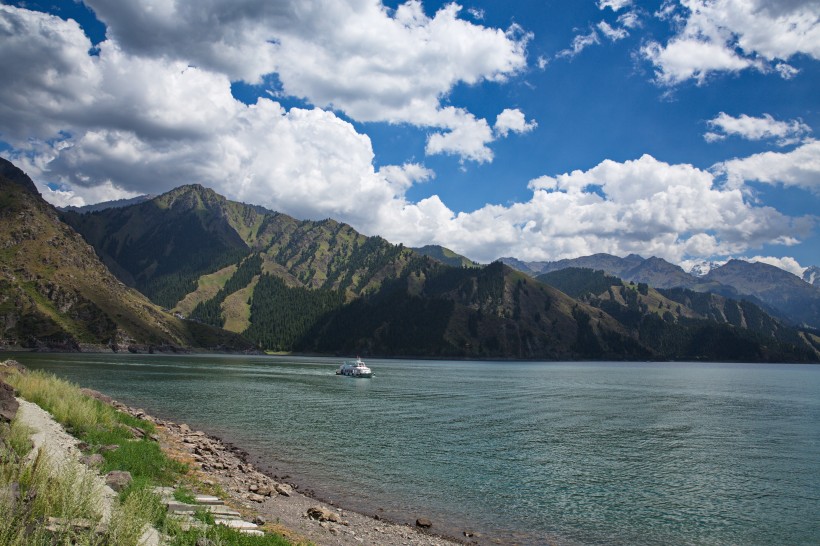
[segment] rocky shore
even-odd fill
[[[283,534],[296,543],[310,541],[318,545],[337,546],[357,545],[410,546],[450,546],[456,544],[479,544],[480,537],[466,531],[463,540],[435,535],[435,523],[424,517],[419,517],[415,527],[385,521],[376,515],[370,516],[343,509],[317,500],[298,491],[298,485],[277,481],[254,467],[245,452],[201,431],[193,430],[187,425],[153,417],[141,409],[127,406],[95,391],[83,389],[85,393],[137,418],[148,420],[156,425],[158,442],[171,457],[188,464],[202,484],[224,491],[227,497],[224,504],[240,513],[245,520],[256,523],[261,528]]]

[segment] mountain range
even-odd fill
[[[637,281],[614,277],[592,282],[599,289],[577,293],[571,286],[588,284],[598,274],[588,268],[565,274],[576,281],[536,278],[497,261],[484,267],[441,247],[408,248],[356,232],[351,226],[331,220],[302,221],[274,211],[229,200],[204,187],[190,184],[136,204],[86,212],[58,211],[43,201],[29,179],[9,163],[3,162],[3,219],[8,237],[3,243],[3,283],[0,287],[1,337],[24,344],[80,349],[87,343],[140,350],[156,346],[293,351],[310,353],[451,358],[733,360],[758,361],[817,361],[820,354],[820,336],[771,317],[754,303],[694,292],[665,292],[655,283],[672,264],[656,259],[606,257],[612,263],[627,262]]]
[[[765,263],[730,260],[722,265],[712,264],[705,273],[698,275],[687,273],[681,267],[656,257],[646,258],[633,254],[623,258],[607,254],[596,254],[589,256],[550,262],[522,262],[513,258],[501,258],[502,262],[533,276],[569,268],[584,268],[600,270],[628,281],[647,284],[658,289],[684,288],[697,292],[712,293],[736,299],[742,299],[755,303],[784,322],[816,329],[820,328],[820,288],[784,270]],[[817,276],[811,277],[811,267],[806,271],[813,282]],[[697,272],[701,273],[707,268],[699,268]]]

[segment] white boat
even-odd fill
[[[358,378],[371,378],[373,375],[372,371],[359,356],[355,361],[347,361],[342,364],[336,372],[336,375],[341,375]]]

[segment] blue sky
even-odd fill
[[[260,204],[302,218],[334,218],[405,245],[441,244],[482,262],[511,255],[526,260],[550,260],[602,252],[660,256],[686,267],[701,260],[759,259],[799,273],[803,267],[820,263],[817,212],[820,208],[820,4],[815,0],[670,0],[646,2],[619,0],[481,2],[267,1],[189,0],[9,2],[0,5],[0,69],[13,76],[0,83],[0,152],[30,173],[54,204],[81,204],[166,190],[197,181],[233,199]]]

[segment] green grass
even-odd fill
[[[206,535],[214,544],[244,546],[283,546],[292,544],[278,534],[253,537],[219,526],[212,526],[205,530],[183,531],[167,514],[161,500],[152,490],[155,485],[186,484],[175,490],[174,497],[183,502],[194,502],[192,489],[200,489],[186,465],[167,457],[158,444],[147,436],[156,431],[152,423],[134,418],[82,393],[76,385],[40,371],[22,374],[14,372],[4,379],[17,389],[22,397],[41,406],[78,438],[90,445],[90,451],[100,452],[102,446],[118,445],[117,450],[103,450],[104,462],[100,471],[125,470],[131,473],[134,481],[121,492],[106,530],[100,534],[95,529],[103,515],[91,500],[99,497],[94,480],[89,479],[90,470],[76,461],[60,465],[53,464],[46,453],[40,452],[33,458],[24,458],[31,450],[30,431],[15,420],[10,426],[0,426],[0,507],[0,546],[18,546],[62,544],[136,546],[148,523],[169,537],[171,545],[195,545],[198,538]],[[54,533],[47,531],[41,523],[50,517],[62,518],[66,523]],[[91,521],[91,529],[78,529],[71,524],[79,519]],[[139,428],[147,434],[143,439],[136,439],[131,428]],[[22,501],[11,498],[12,483],[19,490]],[[213,517],[204,511],[202,518],[213,525]]]

